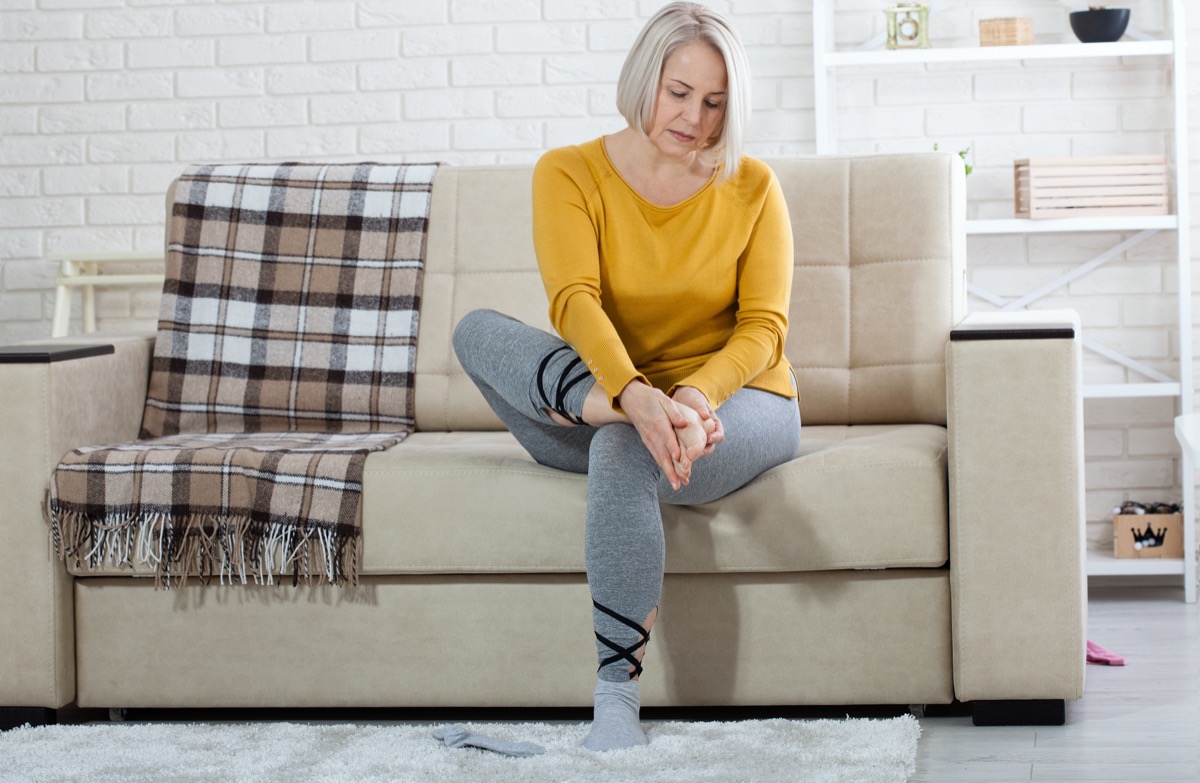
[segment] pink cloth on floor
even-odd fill
[[[1092,663],[1116,666],[1124,666],[1126,662],[1125,658],[1110,651],[1088,640],[1087,645],[1087,662]]]

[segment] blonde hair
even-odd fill
[[[652,122],[663,69],[667,59],[680,47],[699,42],[708,44],[721,55],[725,63],[727,82],[723,122],[715,137],[709,140],[709,151],[713,167],[723,167],[719,178],[726,179],[737,173],[751,111],[751,88],[749,63],[741,40],[729,22],[718,13],[698,3],[673,2],[659,10],[647,23],[638,36],[623,65],[618,82],[616,104],[618,110],[634,130],[644,136]]]

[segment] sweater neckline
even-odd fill
[[[648,199],[626,180],[610,158],[605,141],[605,137],[601,136],[595,142],[599,147],[603,161],[614,177],[642,204],[647,207],[658,211],[667,212],[678,210],[688,205],[702,196],[711,188],[717,173],[716,168],[706,182],[697,191],[681,201],[668,205],[660,205]]]

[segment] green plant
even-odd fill
[[[965,171],[966,175],[971,175],[973,168],[967,161],[967,156],[970,150],[970,147],[966,147],[959,151],[958,154],[963,160],[965,165]],[[937,152],[939,145],[935,142],[932,149]]]

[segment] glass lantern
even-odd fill
[[[884,9],[887,20],[887,49],[929,48],[928,29],[928,6],[922,3],[893,4]]]

